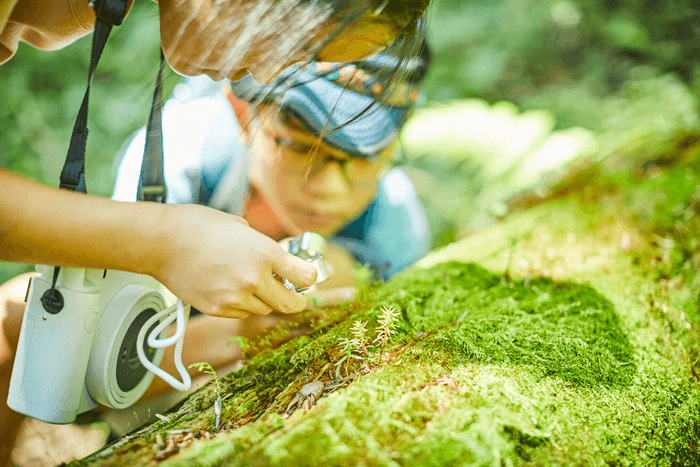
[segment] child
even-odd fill
[[[270,85],[262,86],[249,77],[223,86],[204,78],[193,79],[175,89],[163,112],[164,171],[168,203],[197,203],[243,217],[256,230],[278,241],[311,230],[330,240],[325,257],[331,276],[318,286],[317,298],[325,305],[351,298],[355,263],[367,264],[384,280],[415,262],[428,250],[430,237],[426,215],[409,179],[400,169],[391,168],[400,128],[405,121],[417,96],[417,85],[428,70],[428,49],[423,45],[421,54],[403,63],[409,78],[403,85],[383,88],[400,60],[389,51],[352,65],[318,62],[288,68]],[[226,349],[225,342],[233,335],[253,336],[276,320],[268,318],[255,322],[249,318],[243,327],[239,321],[202,316],[192,319],[185,338],[184,363],[206,361],[216,368],[236,357],[236,350],[228,349],[229,354],[202,351],[206,348]],[[145,130],[141,129],[127,142],[118,172],[113,198],[122,201],[135,201],[145,141]],[[169,387],[157,378],[148,392],[159,392]],[[161,366],[170,372],[173,367],[168,353]],[[373,103],[378,96],[385,99],[382,105]]]
[[[276,240],[297,235],[306,230],[317,232],[330,239],[333,253],[370,265],[384,280],[413,263],[427,251],[429,237],[425,214],[408,179],[400,169],[391,169],[398,133],[412,106],[417,85],[427,70],[428,60],[427,47],[421,55],[408,61],[409,82],[393,87],[388,103],[371,105],[384,88],[384,81],[399,60],[389,51],[352,65],[318,62],[288,68],[271,85],[261,86],[250,77],[222,86],[202,78],[192,80],[176,89],[163,111],[164,170],[170,204],[196,203],[241,216],[255,229]],[[142,128],[126,145],[118,172],[113,199],[125,201],[135,200],[146,131]],[[327,258],[336,272],[332,284],[352,285],[352,276],[336,277],[340,272],[331,259]]]

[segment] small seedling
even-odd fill
[[[336,370],[336,379],[340,379],[340,369],[342,364],[345,363],[346,376],[348,374],[350,361],[353,359],[362,361],[364,359],[362,357],[353,353],[353,352],[358,350],[356,347],[357,343],[356,343],[355,339],[341,338],[339,340],[339,346],[343,355],[335,364]]]
[[[220,382],[214,369],[209,363],[205,362],[192,363],[194,364],[189,365],[188,369],[194,367],[200,372],[212,375],[215,386],[215,390],[218,395],[221,390]]]
[[[233,343],[238,343],[241,350],[241,352],[245,353],[249,351],[250,350],[249,345],[249,340],[246,338],[242,336],[237,336],[229,339],[228,340],[226,344],[227,346]]]
[[[201,372],[212,375],[215,386],[215,391],[217,395],[217,398],[214,405],[215,421],[215,430],[218,430],[220,422],[220,418],[222,409],[221,387],[219,379],[214,369],[209,363],[205,362],[192,363],[188,368],[192,368],[195,367]]]
[[[351,330],[353,337],[355,347],[363,356],[367,356],[368,353],[367,346],[369,342],[367,334],[367,322],[355,321]]]
[[[395,330],[399,314],[393,306],[391,307],[380,307],[381,314],[378,319],[379,325],[376,331],[377,335],[373,343],[379,343],[382,350],[389,342]]]

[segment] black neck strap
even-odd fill
[[[107,39],[113,26],[105,23],[98,18],[95,25],[90,66],[86,91],[76,119],[66,160],[60,176],[60,188],[86,193],[84,173],[86,140],[88,134],[87,123],[90,86],[96,67]]]
[[[79,192],[86,193],[85,179],[84,174],[86,141],[88,132],[87,125],[88,108],[90,85],[96,68],[113,25],[120,25],[126,13],[127,4],[125,0],[96,0],[93,5],[96,16],[96,20],[92,46],[91,60],[88,77],[87,89],[76,119],[66,160],[60,176],[60,187]]]
[[[112,27],[120,25],[126,13],[127,0],[96,0],[93,4],[96,15],[96,19],[92,45],[91,60],[86,91],[76,119],[66,160],[60,176],[60,188],[86,193],[85,174],[85,157],[88,132],[87,126],[90,86],[94,74]],[[163,171],[163,149],[161,120],[162,96],[162,76],[165,60],[161,49],[160,66],[147,129],[145,149],[138,190],[138,200],[165,202],[166,192]]]
[[[162,107],[163,103],[162,92],[162,74],[165,64],[164,56],[161,48],[160,64],[151,110],[147,127],[144,154],[138,188],[137,199],[143,201],[166,202],[166,189],[164,175],[162,124]]]

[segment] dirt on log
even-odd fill
[[[332,310],[309,336],[296,338],[280,348],[259,353],[241,369],[208,385],[160,419],[72,466],[123,466],[452,465],[611,465],[700,466],[699,314],[700,166],[695,139],[679,141],[670,154],[611,159],[580,169],[551,189],[549,197],[522,197],[512,205],[514,211],[498,224],[433,253],[386,284],[367,288],[354,304]]]

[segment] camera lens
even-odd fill
[[[130,391],[136,387],[146,374],[147,370],[140,362],[137,351],[137,338],[140,330],[148,319],[156,314],[156,310],[149,308],[142,311],[133,321],[127,331],[121,344],[118,355],[116,370],[116,380],[120,390],[126,392]],[[143,345],[144,352],[149,361],[153,361],[155,350],[148,345],[145,339]],[[159,323],[157,321],[148,331],[146,335],[149,335]]]

